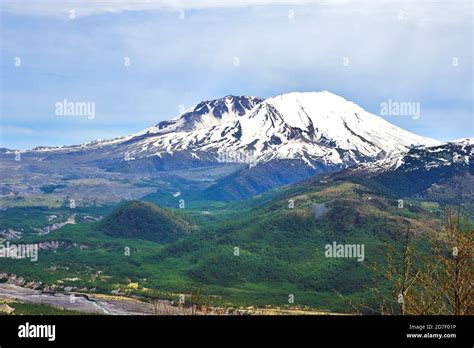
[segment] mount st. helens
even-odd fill
[[[312,166],[318,163],[347,166],[367,160],[384,157],[395,152],[402,152],[414,146],[439,144],[437,141],[416,135],[399,128],[379,117],[367,112],[357,105],[329,92],[317,92],[313,93],[289,93],[264,100],[256,97],[242,97],[228,96],[220,99],[202,102],[170,121],[164,121],[129,136],[104,141],[100,140],[76,146],[67,146],[56,148],[39,147],[33,150],[39,152],[80,152],[123,145],[127,150],[119,156],[122,160],[127,153],[131,160],[138,160],[152,156],[163,157],[181,152],[193,159],[202,159],[202,161],[219,162],[219,154],[246,151],[253,152],[253,161],[261,163],[275,159],[300,159]]]
[[[119,193],[116,197],[135,198],[152,193],[159,187],[182,191],[191,190],[204,191],[203,197],[213,199],[239,199],[249,197],[280,185],[294,182],[318,173],[334,172],[355,165],[394,157],[412,148],[424,145],[440,145],[437,141],[410,133],[391,124],[380,117],[369,113],[357,105],[337,95],[325,91],[306,93],[289,93],[266,99],[242,96],[229,96],[219,99],[201,102],[170,121],[164,121],[131,135],[110,140],[99,140],[75,146],[49,147],[40,147],[21,153],[22,161],[12,162],[15,152],[6,150],[1,153],[2,162],[10,160],[7,166],[17,174],[34,174],[39,186],[57,185],[56,194],[64,193],[64,197],[79,193],[70,187],[71,180],[64,184],[64,178],[82,181],[78,184],[87,186],[87,179],[103,180],[108,181],[113,179]],[[1,189],[11,195],[17,195],[20,190],[12,182]],[[30,179],[26,191],[41,193]],[[80,195],[86,200],[94,200],[94,188],[88,188],[88,196]]]

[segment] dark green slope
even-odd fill
[[[244,214],[236,214],[234,218],[223,221],[205,233],[198,233],[166,246],[161,252],[150,258],[150,262],[178,264],[186,262],[187,266],[182,269],[190,281],[221,289],[222,293],[241,300],[256,301],[260,304],[267,303],[284,303],[285,297],[278,297],[276,293],[293,293],[298,295],[304,304],[342,310],[341,306],[322,301],[323,294],[335,296],[334,291],[350,296],[369,296],[369,288],[373,286],[371,266],[374,262],[382,265],[385,261],[385,241],[395,241],[407,225],[419,233],[431,233],[441,226],[441,210],[431,212],[416,201],[407,201],[403,209],[398,208],[397,200],[385,197],[361,185],[348,182],[330,182],[332,183],[305,185],[299,188],[293,187],[274,201],[250,209]],[[341,244],[360,244],[365,246],[365,258],[362,263],[353,258],[327,258],[324,253],[326,245],[334,242]],[[325,203],[327,210],[319,218],[314,215],[312,205]],[[288,202],[291,198],[294,202],[294,207],[290,209]],[[238,256],[234,253],[238,247]]]
[[[109,236],[126,238],[143,239],[159,243],[167,243],[175,241],[179,238],[195,230],[195,226],[175,213],[171,212],[151,203],[140,201],[129,201],[121,205],[102,221],[99,224],[98,229]]]

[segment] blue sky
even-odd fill
[[[407,130],[443,141],[474,136],[473,79],[473,1],[429,1],[425,2],[399,1],[276,1],[266,0],[244,1],[231,0],[217,1],[102,1],[98,2],[46,0],[41,1],[3,0],[1,7],[1,147],[25,149],[41,145],[58,146],[114,137],[132,133],[163,120],[174,118],[182,105],[187,108],[203,100],[218,98],[229,94],[268,97],[287,92],[328,90],[353,101],[373,113],[380,114],[380,104],[389,100],[420,103],[421,117],[415,120],[407,116],[386,116],[387,120]],[[96,117],[62,117],[55,115],[55,104],[63,100],[95,102]],[[15,66],[15,57],[21,58],[21,66]],[[130,58],[130,67],[123,64],[126,57]],[[239,67],[234,66],[234,57],[239,58]],[[75,10],[75,19],[70,18],[71,10]],[[350,64],[343,65],[345,56]]]

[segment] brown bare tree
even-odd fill
[[[373,308],[363,303],[356,304],[348,300],[349,305],[358,313],[368,312],[385,315],[473,315],[473,263],[474,231],[468,215],[462,215],[460,211],[454,213],[448,208],[445,227],[437,234],[425,235],[419,238],[406,227],[402,240],[386,244],[386,265],[373,264],[371,268],[373,273],[373,280],[375,285],[372,289],[379,307]],[[429,250],[420,251],[421,241],[427,241],[430,246]],[[384,292],[382,282],[389,286],[391,297]]]
[[[448,209],[446,225],[441,234],[432,240],[432,257],[426,257],[424,263],[426,267],[420,278],[420,285],[422,289],[417,298],[417,314],[473,315],[473,263],[474,231],[468,216],[464,216],[458,211],[454,213]]]

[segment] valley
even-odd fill
[[[394,283],[373,271],[390,267],[394,258],[404,254],[402,237],[407,232],[416,247],[415,267],[421,267],[431,254],[433,241],[445,243],[447,213],[452,209],[458,210],[471,222],[474,215],[473,166],[473,139],[442,143],[406,132],[363,110],[355,104],[328,92],[314,93],[291,93],[266,100],[250,97],[227,97],[198,104],[173,120],[160,123],[130,136],[56,148],[43,147],[21,152],[4,149],[0,151],[1,186],[0,243],[38,245],[38,260],[0,258],[0,297],[98,314],[150,314],[157,305],[166,314],[280,314],[373,314],[383,298],[391,299],[386,307],[393,313],[396,309]],[[358,252],[357,257],[326,253],[328,245],[353,246]],[[253,160],[237,161],[222,161],[223,154],[253,153]],[[78,302],[68,305],[67,300],[70,293],[80,294]]]
[[[257,311],[270,307],[277,308],[293,307],[323,312],[350,313],[354,310],[348,305],[348,300],[371,299],[372,274],[369,266],[375,262],[385,262],[385,240],[394,240],[404,223],[409,223],[416,234],[437,234],[443,222],[444,207],[436,203],[417,199],[404,200],[404,209],[399,208],[397,199],[385,196],[357,183],[334,181],[327,178],[321,182],[310,182],[274,191],[244,202],[216,203],[194,202],[182,210],[170,206],[166,208],[169,212],[193,222],[193,232],[176,240],[148,241],[138,235],[126,237],[108,235],[99,227],[103,220],[66,225],[43,236],[33,231],[26,233],[18,243],[34,243],[54,245],[40,250],[39,261],[0,259],[1,269],[24,279],[13,283],[41,290],[54,288],[57,293],[72,290],[87,294],[102,294],[140,297],[148,301],[154,298],[177,303],[183,293],[188,307],[197,289],[201,289],[200,305],[225,308],[245,308],[252,306]],[[362,263],[354,259],[327,259],[324,255],[325,245],[334,241],[365,245],[365,259]],[[2,212],[2,221],[9,221],[20,212],[33,217],[34,208],[16,208]],[[132,226],[140,226],[150,218],[140,205],[133,210],[133,215],[138,221],[126,229],[133,232]],[[85,213],[92,216],[112,216],[121,210],[100,208],[96,215],[90,207]],[[314,216],[313,206],[325,202],[328,209],[320,216]],[[46,221],[51,214],[59,215],[58,211],[45,209],[36,219]],[[288,303],[289,294],[294,296],[294,303]],[[345,299],[338,297],[335,292],[344,294]],[[131,209],[129,204],[119,209]],[[291,209],[290,201],[295,203]]]

